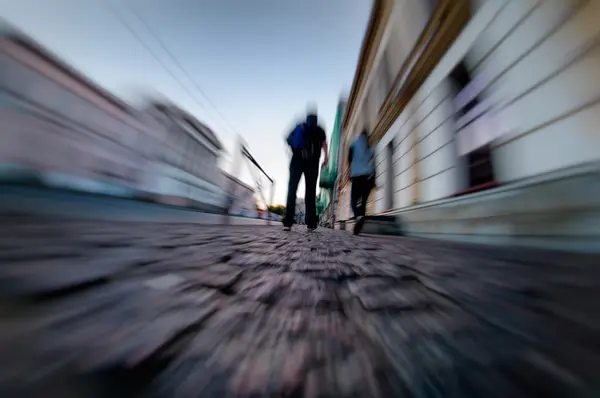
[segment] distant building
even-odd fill
[[[333,203],[331,196],[331,190],[321,190],[317,198],[317,209],[319,217],[319,221],[320,225],[329,227],[333,227],[334,220],[333,216],[334,216],[333,212],[334,208]]]
[[[109,191],[124,194],[129,190],[137,189],[150,159],[144,149],[161,139],[161,132],[149,130],[137,117],[137,111],[82,75],[30,38],[9,26],[1,25],[0,31],[0,165],[5,172],[14,169],[31,172],[43,172],[43,178],[75,188],[104,192]]]
[[[296,203],[295,213],[296,221],[299,224],[305,224],[305,214],[306,216],[305,202],[304,198],[297,198]]]
[[[251,186],[246,184],[237,178],[223,171],[222,188],[227,194],[228,198],[232,201],[230,208],[230,214],[235,215],[249,217],[258,217],[259,215],[257,211],[255,193]]]
[[[188,113],[174,105],[163,102],[152,102],[144,109],[145,113],[151,116],[153,122],[159,124],[166,132],[161,151],[153,158],[151,171],[147,176],[146,182],[148,191],[155,192],[161,196],[161,201],[194,206],[206,206],[223,208],[225,200],[225,192],[222,186],[223,177],[217,165],[223,146],[212,130]],[[151,122],[147,121],[148,126],[152,126]]]
[[[142,110],[136,109],[91,81],[27,36],[7,25],[0,25],[0,175],[32,175],[46,183],[76,189],[125,196],[141,196],[156,201],[202,208],[217,211],[224,208],[225,193],[221,187],[221,174],[217,164],[223,147],[213,131],[188,113],[171,104],[154,102]]]
[[[337,107],[334,125],[330,138],[329,151],[329,162],[327,166],[321,169],[319,185],[322,189],[318,199],[318,208],[319,220],[322,225],[332,226],[336,219],[337,201],[339,195],[338,191],[339,181],[339,174],[340,166],[344,164],[340,158],[341,149],[340,145],[341,125],[346,103],[344,100],[340,100]]]

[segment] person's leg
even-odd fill
[[[286,214],[283,221],[284,226],[289,227],[293,225],[295,217],[295,213],[296,199],[297,190],[302,173],[302,169],[296,159],[292,158],[290,165],[290,171],[288,187],[286,206]]]
[[[360,193],[360,183],[357,178],[352,178],[351,181],[351,205],[353,212],[353,214],[355,218],[359,216],[358,201],[359,203]]]
[[[363,176],[355,178],[356,188],[358,200],[359,203],[356,206],[356,219],[353,231],[355,235],[358,235],[361,231],[364,224],[364,219],[366,207],[366,202],[365,193],[367,186],[367,178]]]
[[[372,188],[372,184],[369,178],[365,176],[361,190],[361,204],[362,202],[361,210],[361,216],[365,216],[368,199]]]
[[[316,194],[318,171],[319,171],[317,162],[315,165],[306,165],[305,172],[305,192],[306,224],[309,229],[313,229],[317,227],[316,202]]]
[[[355,216],[360,217],[364,216],[365,212],[365,201],[363,200],[365,188],[365,177],[359,176],[354,179],[354,183],[356,187],[356,211]],[[354,189],[354,184],[353,187]]]

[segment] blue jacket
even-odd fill
[[[374,156],[373,151],[369,148],[366,135],[361,135],[354,140],[350,147],[351,163],[350,177],[352,178],[362,176],[370,176],[375,173],[374,162]]]

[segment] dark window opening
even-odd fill
[[[491,151],[489,145],[485,145],[467,154],[467,162],[469,169],[469,187],[476,187],[494,181],[493,164],[492,166]]]
[[[456,194],[459,195],[490,188],[497,185],[494,174],[491,149],[490,145],[486,144],[464,155],[466,168],[468,188]],[[464,62],[460,62],[450,74],[449,77],[455,86],[456,94],[463,92],[472,81],[471,76]],[[456,116],[457,120],[466,115],[480,103],[479,99],[475,95],[469,102],[457,110]]]
[[[462,92],[469,84],[472,80],[471,76],[465,64],[461,61],[450,74],[450,78],[454,83],[456,89],[458,93]],[[477,96],[474,96],[466,105],[459,110],[457,116],[460,117],[464,116],[476,106],[479,102]]]
[[[392,140],[386,147],[386,165],[387,167],[385,179],[386,178],[385,206],[385,210],[394,209],[394,188],[393,190],[395,176],[394,169],[394,163],[393,159],[394,155],[394,141]]]

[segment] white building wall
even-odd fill
[[[600,37],[600,1],[583,2],[573,0],[559,2],[547,1],[527,15],[523,24],[515,27],[506,26],[506,40],[481,61],[480,72],[490,76],[491,83],[486,88],[487,92],[493,92],[507,102],[507,114],[512,116],[513,123],[508,126],[506,134],[495,142],[493,152],[496,169],[500,180],[509,181],[600,159],[600,135],[597,128],[600,122],[600,82],[598,78],[600,67],[600,49],[598,45]]]
[[[226,195],[224,190],[218,186],[171,165],[161,162],[152,162],[151,166],[148,168],[145,191],[159,195],[168,196],[174,196],[189,199],[193,201],[217,207],[223,207]]]
[[[446,197],[455,193],[459,190],[456,166],[457,160],[457,153],[455,145],[455,120],[453,115],[454,111],[451,101],[452,91],[447,82],[443,82],[426,97],[422,91],[415,96],[415,102],[422,104],[415,111],[416,141],[411,144],[416,145],[418,168],[418,182],[419,186],[418,197],[418,202],[426,202]]]
[[[458,62],[463,59],[483,88],[479,98],[503,105],[499,128],[504,135],[492,142],[494,169],[498,182],[508,182],[582,163],[600,159],[600,135],[596,127],[600,124],[600,81],[597,77],[600,64],[600,1],[554,0],[499,0],[479,3],[473,18],[406,108],[376,147],[378,184],[387,182],[386,173],[394,174],[394,206],[400,208],[412,205],[415,173],[418,173],[418,203],[425,203],[450,196],[465,188],[464,173],[458,157],[454,111],[451,103],[454,93],[446,78]],[[385,210],[385,188],[379,187],[376,196],[376,213]],[[387,170],[386,147],[394,139],[393,171]],[[412,150],[416,150],[418,166],[413,165]],[[404,14],[407,21],[414,18],[409,14]]]
[[[351,187],[348,183],[341,191],[339,205],[338,209],[339,211],[338,220],[346,220],[353,216],[352,215],[350,203],[350,191]]]
[[[394,208],[401,208],[450,196],[460,190],[464,184],[457,166],[458,161],[455,137],[455,121],[452,103],[453,91],[445,78],[467,51],[457,43],[453,46],[455,54],[451,59],[447,54],[402,112],[385,135],[377,147],[377,153],[385,152],[388,142],[394,141],[394,158],[392,171],[385,171],[394,175]],[[459,39],[470,36],[471,41],[479,34],[485,25],[494,17],[503,2],[498,0],[495,4],[486,4],[481,7],[474,7],[477,11],[472,20]],[[406,20],[413,20],[413,16],[407,13],[393,22],[401,24]],[[425,23],[415,25],[417,38]],[[419,18],[419,10],[414,11]],[[383,173],[384,169],[377,172]]]
[[[385,190],[386,174],[385,163],[387,159],[385,151],[375,151],[376,173],[376,184],[374,202],[374,210],[376,213],[380,213],[386,210],[384,198],[385,198]]]

